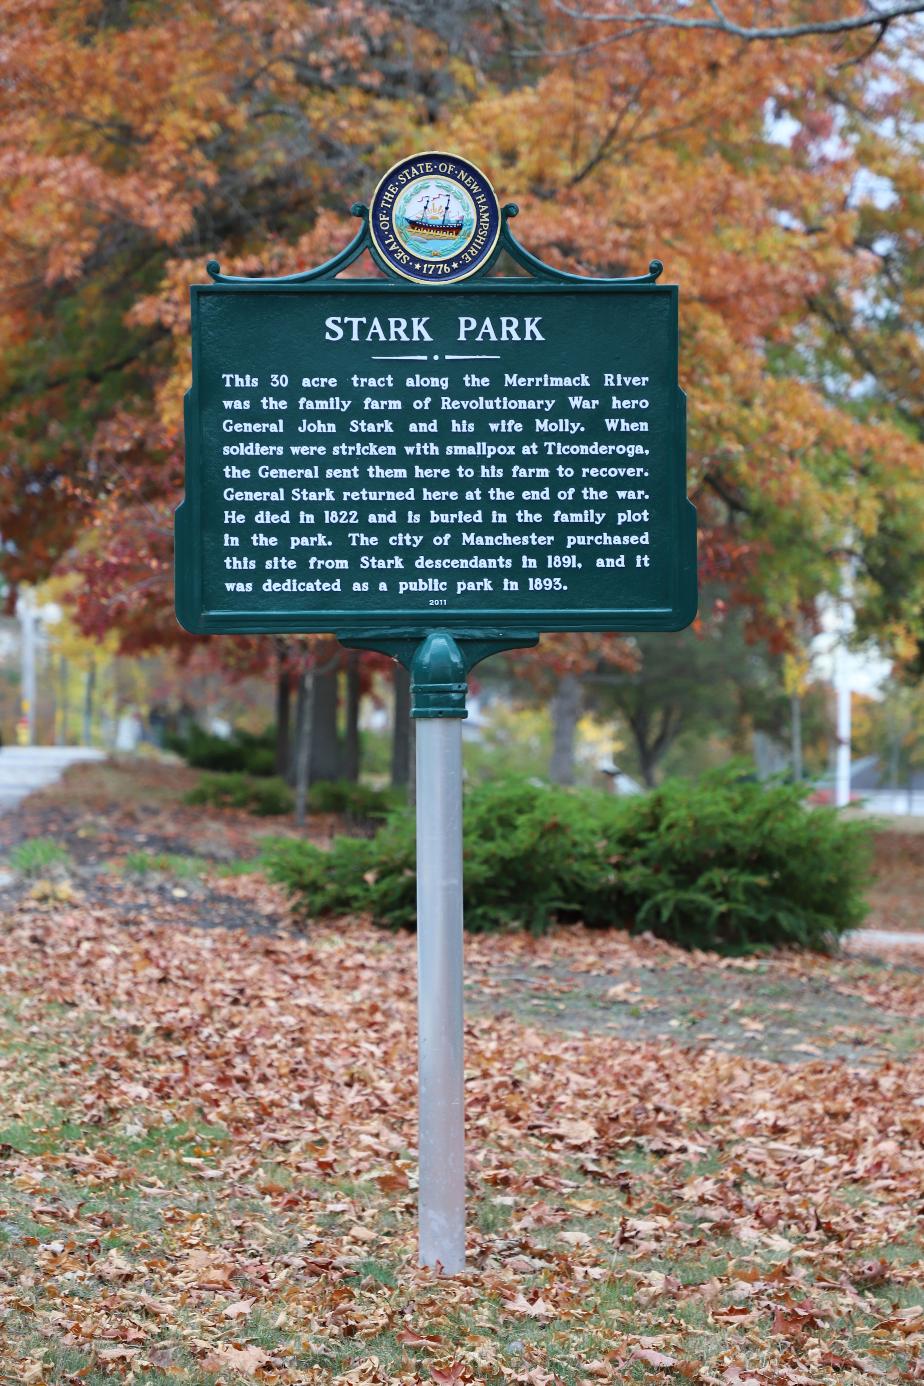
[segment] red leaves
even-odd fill
[[[770,1333],[791,1337],[801,1337],[810,1329],[816,1328],[823,1323],[826,1316],[825,1312],[809,1301],[794,1302],[788,1299],[775,1307]]]
[[[455,1362],[448,1367],[444,1368],[431,1368],[430,1379],[439,1386],[455,1386],[455,1383],[465,1382],[474,1380],[471,1370],[463,1363]]]

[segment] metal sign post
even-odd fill
[[[461,723],[454,715],[420,723],[417,734],[418,987],[419,1047],[419,1258],[421,1266],[442,1266],[444,1273],[455,1274],[465,1267],[464,1095],[463,1090],[463,962],[462,841],[462,758]]]
[[[454,639],[447,633],[432,633],[421,645],[412,664],[412,714],[417,720],[417,891],[419,1131],[419,1258],[421,1266],[440,1266],[447,1275],[462,1271],[465,1261],[462,823],[462,753],[461,720],[466,716],[464,664]]]
[[[206,267],[212,283],[192,286],[192,386],[186,398],[186,495],[176,514],[176,604],[179,621],[191,633],[335,633],[345,646],[387,652],[410,670],[417,743],[421,1263],[455,1273],[464,1266],[461,724],[469,669],[494,652],[537,644],[539,631],[675,631],[691,623],[697,606],[695,513],[685,494],[685,399],[678,385],[678,291],[658,282],[663,266],[652,260],[647,274],[625,279],[586,278],[545,265],[510,230],[517,207],[500,205],[484,173],[460,156],[430,151],[402,161],[384,175],[367,206],[352,207],[362,224],[350,245],[325,265],[280,278],[254,279],[223,274],[214,260]],[[380,279],[339,279],[339,273],[368,251],[383,274]],[[489,275],[502,252],[521,273]]]

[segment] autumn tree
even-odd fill
[[[375,5],[307,6],[298,0],[172,0],[150,7],[91,0],[13,0],[3,52],[0,244],[4,283],[0,408],[6,450],[0,476],[0,523],[7,541],[0,563],[13,584],[66,566],[84,579],[77,614],[88,632],[118,628],[125,649],[190,645],[171,617],[171,512],[182,487],[181,405],[189,374],[187,287],[213,254],[232,272],[275,274],[320,261],[352,233],[346,207],[392,160],[423,144],[463,149],[523,208],[517,228],[535,252],[587,274],[636,273],[656,253],[682,287],[682,368],[690,402],[690,481],[701,519],[701,576],[747,613],[749,634],[783,650],[822,592],[836,592],[846,550],[855,556],[858,631],[909,657],[921,636],[922,450],[919,391],[922,347],[913,322],[921,307],[921,28],[898,16],[874,46],[875,29],[762,41],[717,27],[646,26],[601,44],[601,21],[554,3],[524,7]],[[279,672],[273,642],[227,640],[216,657]],[[777,2],[760,10],[779,28],[824,20],[826,7]],[[583,649],[564,640],[546,644],[555,672],[568,675]],[[689,18],[718,7],[658,7]],[[729,7],[720,13],[740,24],[751,10]]]

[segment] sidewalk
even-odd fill
[[[106,753],[96,748],[82,747],[17,747],[0,748],[0,813],[10,812],[30,793],[55,782],[68,766],[77,762],[104,759]]]
[[[862,952],[876,952],[882,949],[911,950],[924,953],[924,932],[914,931],[883,930],[873,928],[867,929],[854,930],[844,937],[843,943],[845,950],[853,953]]]

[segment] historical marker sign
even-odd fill
[[[696,607],[694,511],[685,497],[685,399],[677,384],[677,289],[646,276],[640,281],[521,278],[469,279],[496,251],[495,215],[470,164],[436,155],[405,161],[413,176],[387,175],[377,191],[368,229],[380,261],[401,278],[376,281],[294,276],[292,280],[227,280],[192,288],[193,386],[187,400],[187,490],[177,518],[177,606],[181,623],[193,632],[293,632],[484,627],[547,630],[677,630],[690,622]],[[448,173],[426,169],[439,158],[461,175],[455,198]],[[424,288],[413,282],[428,264],[445,271]],[[429,261],[421,257],[430,213],[436,222]]]
[[[454,1274],[464,1267],[461,721],[468,668],[496,650],[535,643],[540,631],[670,631],[689,624],[696,610],[695,516],[685,492],[685,408],[677,377],[677,289],[659,284],[660,263],[635,280],[590,280],[547,267],[517,242],[484,174],[458,155],[427,153],[400,162],[383,177],[353,243],[327,265],[279,280],[234,279],[209,264],[213,283],[192,288],[193,384],[186,401],[186,498],[176,514],[176,597],[179,620],[192,632],[335,632],[345,643],[388,651],[409,665],[417,741],[419,1045],[419,1213],[421,1262]],[[382,280],[339,280],[335,275],[368,248],[388,277]],[[483,277],[502,248],[527,273],[521,277]]]

